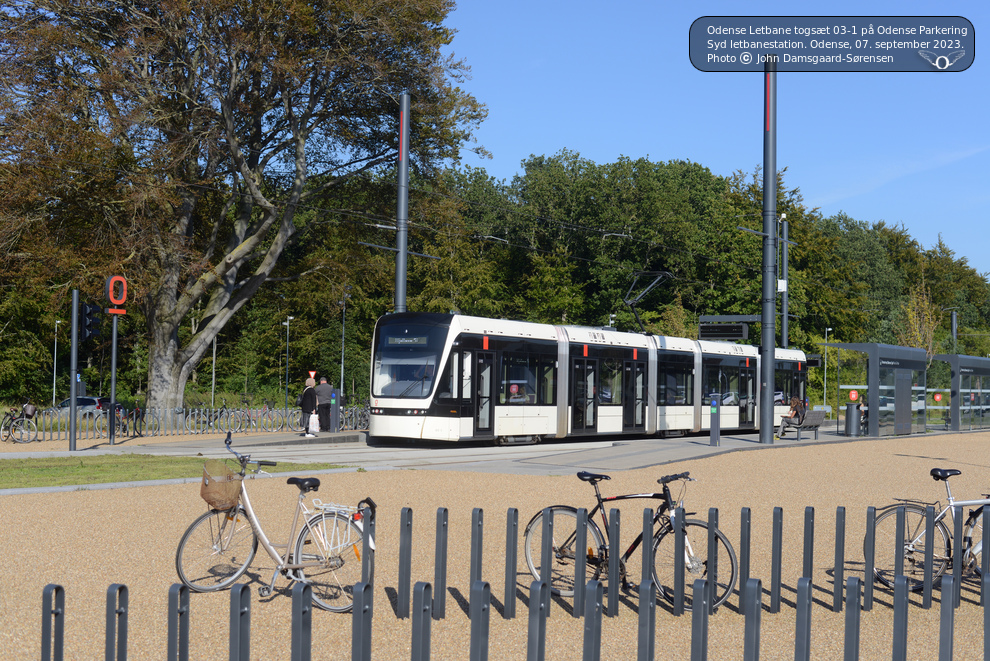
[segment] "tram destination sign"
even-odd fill
[[[745,323],[701,323],[699,326],[699,340],[731,340],[748,339],[748,325]]]
[[[903,72],[924,71],[960,72],[970,67],[975,59],[975,29],[968,19],[957,16],[870,17],[866,16],[777,16],[771,17],[707,16],[698,19],[691,25],[689,33],[689,51],[691,63],[699,70],[710,72],[762,72],[768,57],[776,58],[777,72],[832,72],[855,71]]]

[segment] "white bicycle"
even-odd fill
[[[372,498],[365,498],[355,507],[324,503],[314,499],[311,508],[304,503],[307,493],[318,491],[320,480],[314,477],[291,477],[286,482],[299,488],[297,504],[286,544],[273,544],[265,533],[251,504],[244,478],[250,464],[254,464],[253,473],[262,474],[261,466],[275,466],[277,462],[253,460],[232,450],[230,432],[224,443],[241,465],[238,473],[231,472],[222,461],[214,460],[206,466],[201,494],[210,506],[209,510],[193,522],[179,542],[175,560],[177,573],[182,583],[198,593],[230,588],[249,568],[260,543],[276,565],[269,585],[259,587],[260,597],[270,596],[278,576],[311,585],[313,604],[328,611],[347,612],[353,607],[353,586],[362,580],[362,558],[364,538],[364,509],[369,509],[373,522],[376,506]],[[367,540],[373,551],[374,537]]]

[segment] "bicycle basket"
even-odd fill
[[[24,417],[29,419],[33,418],[36,413],[37,409],[33,404],[25,404],[22,409],[23,411]]]
[[[227,510],[236,506],[239,499],[242,476],[231,471],[227,465],[222,460],[207,460],[204,464],[204,470],[200,494],[210,507],[217,510]]]

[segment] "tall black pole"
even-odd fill
[[[775,355],[776,273],[776,110],[776,55],[767,54],[765,65],[765,91],[764,95],[765,109],[763,125],[764,145],[763,188],[763,232],[764,236],[763,255],[761,361],[760,432],[760,443],[772,444],[774,432],[773,426],[774,412],[773,407]]]
[[[399,142],[398,175],[397,187],[398,191],[396,220],[397,234],[397,250],[395,284],[395,312],[406,312],[407,235],[408,231],[408,187],[409,183],[408,166],[410,97],[408,93],[403,93],[400,97]]]
[[[76,424],[77,402],[77,363],[79,316],[79,291],[74,289],[71,296],[71,334],[70,357],[70,399],[69,422],[69,451],[76,451]]]
[[[781,250],[782,254],[781,277],[784,283],[784,288],[781,294],[781,313],[782,317],[781,330],[781,347],[786,349],[789,345],[789,333],[788,304],[789,288],[788,265],[788,250],[789,246],[788,235],[788,223],[786,219],[781,219],[783,244]]]
[[[118,314],[112,314],[112,344],[111,367],[110,410],[108,423],[109,445],[115,445],[115,434],[117,418],[116,401],[116,384],[118,333]]]

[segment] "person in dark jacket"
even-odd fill
[[[782,416],[777,436],[782,438],[785,434],[785,428],[791,426],[796,427],[802,425],[805,415],[805,407],[802,401],[797,396],[792,396],[790,402],[790,411],[786,416]]]
[[[320,383],[314,388],[318,399],[318,412],[320,420],[320,431],[325,432],[337,431],[332,428],[332,405],[335,394],[332,384],[328,383],[328,379],[324,376],[320,378]]]
[[[302,394],[301,408],[302,412],[302,420],[305,430],[305,436],[311,438],[316,436],[310,432],[309,421],[311,415],[317,412],[318,408],[318,398],[315,389],[315,380],[312,378],[307,378],[305,382],[305,388]]]

